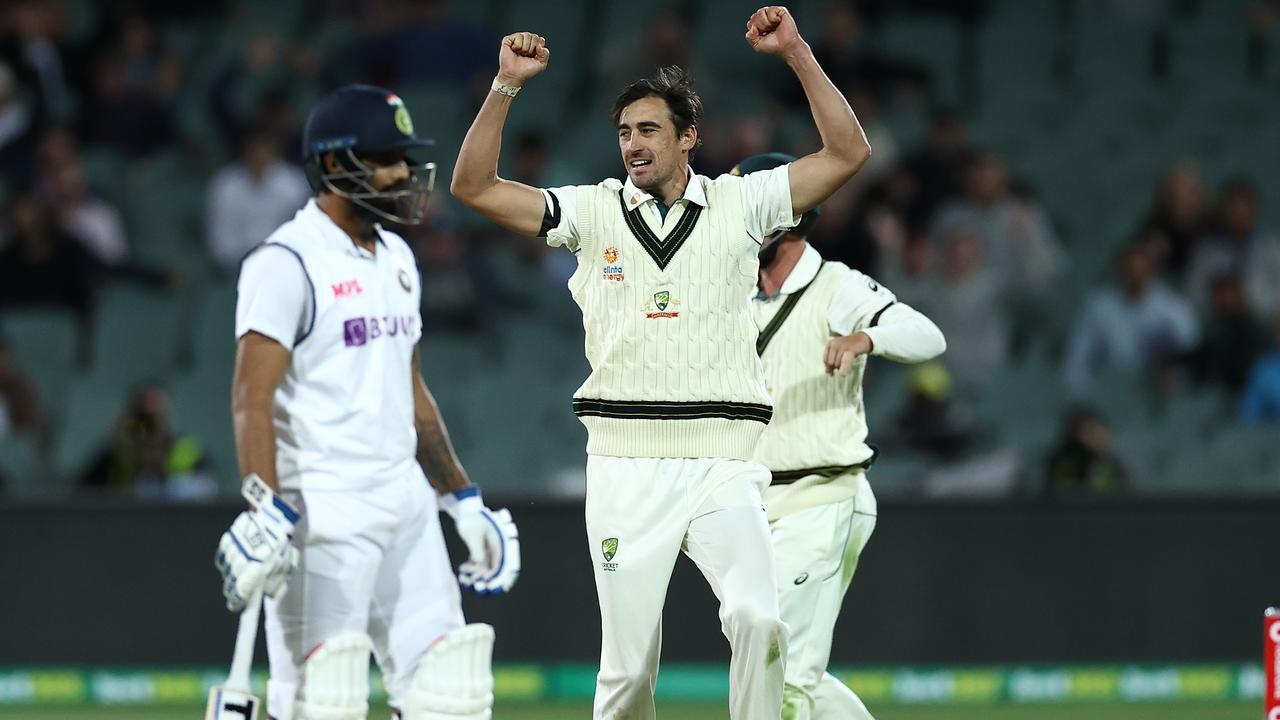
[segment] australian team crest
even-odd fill
[[[651,319],[658,318],[678,318],[680,313],[673,308],[681,303],[678,299],[673,299],[669,290],[664,290],[653,293],[651,301],[645,301],[644,310],[647,318]],[[669,306],[673,309],[668,310]]]
[[[612,562],[617,553],[619,541],[617,537],[611,537],[603,540],[601,544],[601,548],[604,560],[601,564],[601,570],[608,572],[615,572],[619,563]]]

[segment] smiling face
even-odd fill
[[[649,95],[626,105],[619,118],[617,130],[620,152],[629,176],[636,187],[656,195],[675,178],[687,173],[688,155],[697,142],[697,130],[692,125],[678,134],[665,99]]]

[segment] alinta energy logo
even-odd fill
[[[617,570],[618,563],[611,562],[617,553],[619,544],[618,538],[614,537],[610,537],[603,540],[601,544],[602,553],[605,561],[601,563],[602,570],[609,572],[613,572]]]
[[[355,347],[362,346],[384,337],[412,336],[417,326],[418,318],[411,315],[398,316],[360,317],[345,320],[343,326],[344,344],[348,347]]]

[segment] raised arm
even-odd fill
[[[494,85],[481,107],[461,146],[449,190],[458,200],[506,229],[528,236],[537,236],[542,228],[546,205],[544,197],[537,188],[500,178],[497,173],[504,124],[515,93],[531,78],[548,67],[550,53],[542,37],[532,33],[522,32],[506,36],[502,41],[499,59],[499,71]]]
[[[792,163],[788,174],[793,210],[797,217],[825,200],[855,174],[870,156],[871,149],[860,124],[849,105],[818,64],[810,47],[799,34],[793,18],[785,7],[770,6],[759,9],[747,22],[746,41],[755,51],[778,56],[793,70],[802,85],[823,144],[819,151],[805,156]]]

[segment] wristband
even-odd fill
[[[514,98],[521,88],[503,83],[496,77],[495,77],[491,86],[491,91]]]

